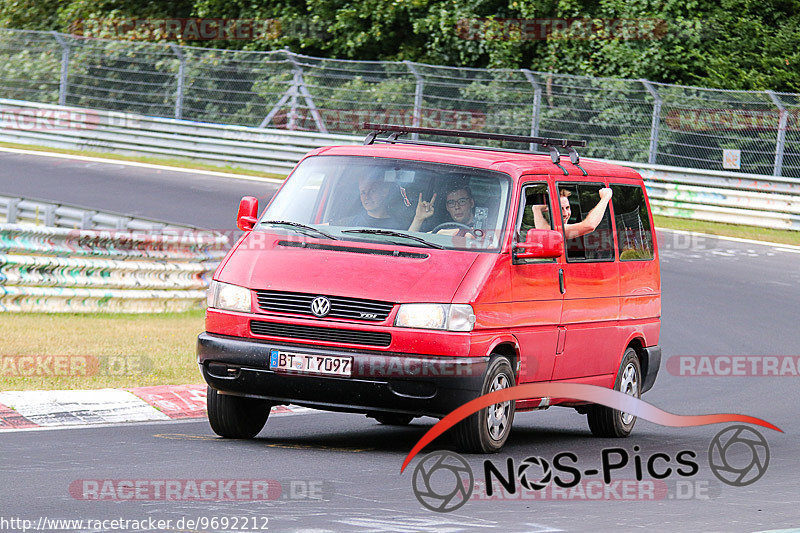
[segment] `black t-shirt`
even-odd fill
[[[356,227],[360,227],[384,229],[392,229],[396,230],[401,229],[408,229],[402,227],[403,225],[398,219],[393,216],[385,218],[377,218],[370,216],[364,209],[362,212],[357,215],[351,220],[349,224]]]

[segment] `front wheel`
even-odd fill
[[[619,438],[629,436],[636,422],[636,416],[601,405],[591,405],[588,410],[588,424],[591,431],[595,436]],[[640,398],[641,390],[641,368],[639,358],[635,350],[629,347],[624,354],[616,380],[614,389],[636,398]]]
[[[466,453],[498,453],[508,439],[515,412],[515,402],[511,400],[486,407],[458,423],[453,429],[455,442],[459,450]],[[481,395],[515,386],[515,378],[510,361],[505,357],[498,357],[491,360],[484,379]]]
[[[225,438],[248,439],[255,437],[263,428],[270,413],[272,405],[265,400],[221,394],[216,390],[209,387],[207,391],[207,408],[209,422],[213,431],[218,435]]]

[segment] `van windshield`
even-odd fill
[[[457,249],[499,250],[507,213],[510,179],[507,174],[469,167],[398,159],[352,156],[316,156],[305,159],[297,168],[263,214],[256,229],[295,232],[317,237],[327,237],[341,240],[377,242],[412,246]]]

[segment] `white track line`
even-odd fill
[[[46,157],[67,159],[80,161],[106,163],[117,164],[152,169],[207,175],[232,179],[273,183],[278,184],[282,184],[284,180],[275,178],[261,177],[244,175],[206,170],[191,169],[165,165],[161,165],[131,161],[114,159],[48,152],[10,148],[0,146],[0,152],[13,153]]]
[[[765,241],[761,241],[741,238],[730,237],[691,231],[662,228],[655,227],[656,231],[670,232],[687,235],[692,235],[742,243],[767,246],[779,249],[779,250],[794,253],[800,253],[800,246]]]

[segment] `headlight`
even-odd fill
[[[472,307],[466,304],[436,304],[418,303],[416,304],[401,304],[396,317],[394,325],[398,327],[403,327],[427,329],[436,329],[452,331],[472,331],[475,321],[475,317]]]
[[[249,289],[235,285],[214,281],[212,281],[207,292],[207,303],[208,307],[227,310],[246,312],[252,312],[251,301],[251,293]]]

